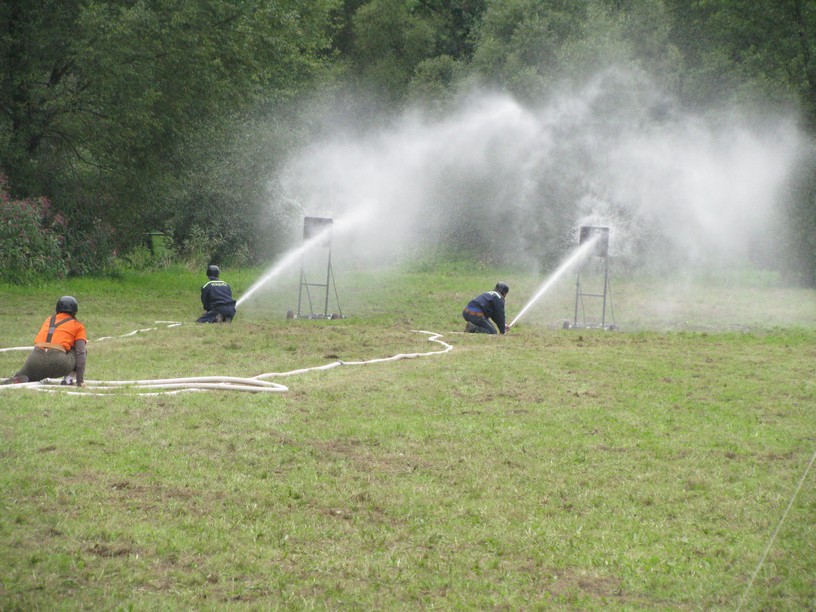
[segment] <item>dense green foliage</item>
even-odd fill
[[[9,0],[0,5],[0,170],[7,176],[10,196],[17,200],[45,197],[65,220],[68,239],[61,244],[64,265],[74,274],[105,270],[113,254],[123,255],[144,241],[148,231],[165,231],[182,256],[203,239],[211,245],[209,256],[238,263],[263,261],[286,248],[285,235],[298,211],[271,190],[284,159],[303,139],[323,129],[317,109],[326,107],[373,126],[415,104],[442,111],[462,92],[479,85],[510,93],[525,104],[548,98],[556,84],[586,80],[606,66],[624,66],[649,74],[659,88],[693,111],[714,116],[720,108],[781,109],[796,115],[811,138],[816,133],[816,4],[807,0],[697,0],[690,2],[675,0],[266,0],[232,1]],[[816,283],[816,169],[814,159],[804,156],[786,202],[795,256],[787,263],[802,280]]]
[[[324,63],[329,37],[331,1],[295,0],[288,2],[67,2],[15,0],[0,6],[0,107],[3,113],[0,125],[0,155],[13,197],[47,196],[78,235],[92,234],[99,225],[115,228],[114,249],[125,250],[138,243],[147,231],[171,227],[179,243],[185,240],[194,224],[216,237],[215,224],[231,227],[235,233],[253,226],[253,215],[244,215],[245,223],[237,226],[215,213],[227,207],[240,219],[234,203],[258,202],[268,167],[244,167],[245,171],[223,181],[229,170],[215,165],[215,159],[227,166],[239,162],[231,155],[228,135],[239,130],[250,115],[262,110],[273,115],[278,105],[292,98]]]

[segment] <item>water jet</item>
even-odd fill
[[[534,295],[510,323],[511,328],[527,311],[539,299],[553,286],[556,281],[583,259],[588,256],[591,251],[598,248],[597,244],[601,239],[601,233],[595,233],[587,237],[560,265],[556,270],[541,286]]]

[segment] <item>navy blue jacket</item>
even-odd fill
[[[201,288],[201,301],[204,309],[208,311],[225,306],[234,307],[236,303],[232,296],[232,292],[230,286],[225,282],[217,278],[212,278]]]
[[[493,320],[497,326],[500,334],[505,334],[505,300],[499,292],[495,291],[488,291],[478,296],[469,302],[467,306],[468,309],[475,310],[482,312],[486,318]]]

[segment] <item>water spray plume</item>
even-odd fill
[[[600,234],[596,234],[586,241],[573,251],[570,255],[545,282],[510,323],[510,328],[527,312],[538,299],[545,294],[556,281],[574,266],[588,255],[594,249],[595,243],[601,238]]]
[[[278,276],[285,270],[299,261],[302,256],[327,238],[333,229],[329,227],[303,243],[300,247],[295,248],[287,253],[243,294],[237,301],[236,306],[237,308],[250,297],[259,289]]]
[[[787,255],[783,223],[786,184],[809,145],[790,118],[770,114],[760,122],[740,113],[693,114],[641,72],[612,67],[571,86],[556,88],[538,104],[523,104],[506,95],[474,91],[455,102],[447,113],[423,112],[422,107],[375,128],[362,119],[358,129],[350,129],[344,115],[328,139],[307,143],[281,168],[280,191],[314,215],[326,207],[343,216],[366,200],[374,202],[364,225],[356,227],[344,255],[371,266],[420,256],[441,244],[453,251],[490,250],[493,260],[519,262],[534,271],[549,252],[546,246],[565,234],[579,217],[616,226],[616,258],[632,269],[693,275],[722,269],[723,262],[736,267],[758,265],[771,269]],[[494,240],[496,226],[511,240]]]
[[[523,104],[506,95],[474,90],[452,103],[445,113],[420,107],[380,124],[364,114],[358,124],[343,114],[328,137],[305,143],[286,161],[276,179],[274,205],[290,208],[295,201],[301,213],[346,219],[353,213],[361,217],[342,234],[342,254],[359,269],[373,269],[435,254],[490,253],[490,260],[526,268],[532,274],[540,274],[541,262],[554,262],[550,247],[578,224],[615,226],[615,257],[622,269],[666,276],[668,296],[653,290],[639,312],[673,316],[678,291],[694,290],[693,279],[731,270],[781,270],[795,260],[786,218],[793,182],[814,147],[791,116],[769,113],[758,122],[755,116],[729,108],[691,112],[641,71],[610,68],[579,82],[555,88],[539,103]],[[270,282],[281,270],[272,270],[259,284]]]

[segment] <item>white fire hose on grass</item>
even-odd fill
[[[224,390],[250,392],[285,392],[289,390],[287,386],[262,379],[268,378],[292,376],[314,371],[327,370],[342,366],[365,365],[448,353],[454,347],[439,339],[443,336],[434,332],[419,330],[410,331],[429,335],[428,341],[437,343],[443,346],[442,350],[431,351],[420,353],[402,353],[389,357],[358,361],[336,361],[328,364],[279,373],[275,372],[261,374],[250,378],[226,376],[215,376],[143,380],[107,381],[85,380],[85,386],[80,390],[73,386],[64,384],[57,380],[46,379],[36,382],[21,383],[10,385],[0,385],[0,391],[12,389],[31,389],[39,391],[56,392],[79,395],[105,395],[123,388],[140,390],[135,394],[146,395],[173,394],[190,391]],[[153,330],[157,328],[145,328],[114,337],[110,336],[99,338],[96,342],[110,339],[126,337]],[[32,350],[30,346],[0,349],[0,352],[22,350]],[[171,327],[181,326],[178,322],[156,321]]]

